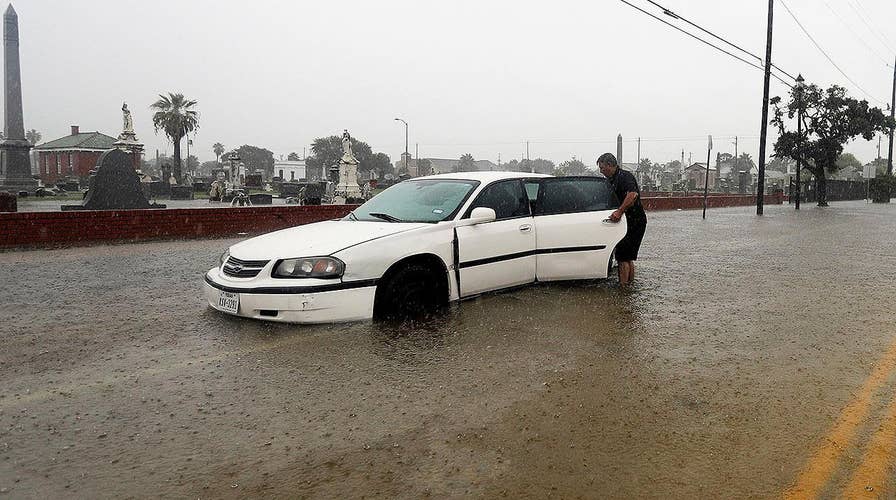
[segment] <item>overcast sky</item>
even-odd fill
[[[202,160],[214,159],[212,144],[263,146],[282,156],[309,146],[314,138],[341,133],[344,128],[396,161],[404,148],[404,126],[393,119],[398,116],[410,122],[410,150],[418,142],[420,157],[456,158],[469,151],[476,159],[524,158],[528,139],[531,156],[560,161],[576,156],[591,164],[602,151],[614,151],[617,132],[625,137],[624,161],[636,161],[636,137],[642,137],[641,156],[664,162],[693,151],[693,162],[706,159],[706,134],[715,135],[715,151],[733,152],[733,136],[740,136],[740,149],[757,157],[763,73],[706,46],[615,0],[577,1],[342,1],[338,2],[193,0],[187,1],[21,0],[13,4],[19,14],[25,125],[40,131],[45,141],[68,135],[70,124],[116,136],[121,130],[121,103],[126,100],[132,110],[138,138],[146,143],[147,156],[173,149],[167,140],[153,132],[149,107],[161,92],[181,92],[197,101],[202,121],[192,149]],[[875,99],[872,104],[889,101],[893,76],[896,35],[882,20],[896,18],[896,3],[891,0],[786,0],[788,6],[842,70]],[[658,2],[757,54],[764,55],[767,8],[766,1],[664,0]],[[809,83],[845,85],[854,96],[868,98],[833,67],[801,31],[776,0],[773,62],[792,75],[801,72]],[[847,147],[865,162],[875,158],[878,144],[861,142]],[[781,95],[789,89],[773,79],[772,95]],[[646,0],[630,1],[658,14]]]

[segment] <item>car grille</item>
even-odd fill
[[[265,265],[270,261],[266,260],[243,260],[230,256],[223,267],[224,274],[235,277],[248,278],[257,276]]]

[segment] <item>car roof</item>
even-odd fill
[[[536,178],[553,177],[549,175],[544,174],[525,172],[501,171],[479,171],[475,172],[460,172],[440,174],[419,177],[409,180],[438,179],[470,180],[483,182],[483,184],[492,182],[497,180],[523,178]]]

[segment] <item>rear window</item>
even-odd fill
[[[595,177],[593,178],[566,178],[549,179],[542,182],[537,211],[537,215],[545,215],[606,210],[618,208],[618,202],[610,189],[609,185],[605,179]]]

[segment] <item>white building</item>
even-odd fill
[[[306,178],[306,167],[305,160],[289,161],[283,161],[281,160],[274,163],[274,175],[286,182],[298,181]]]

